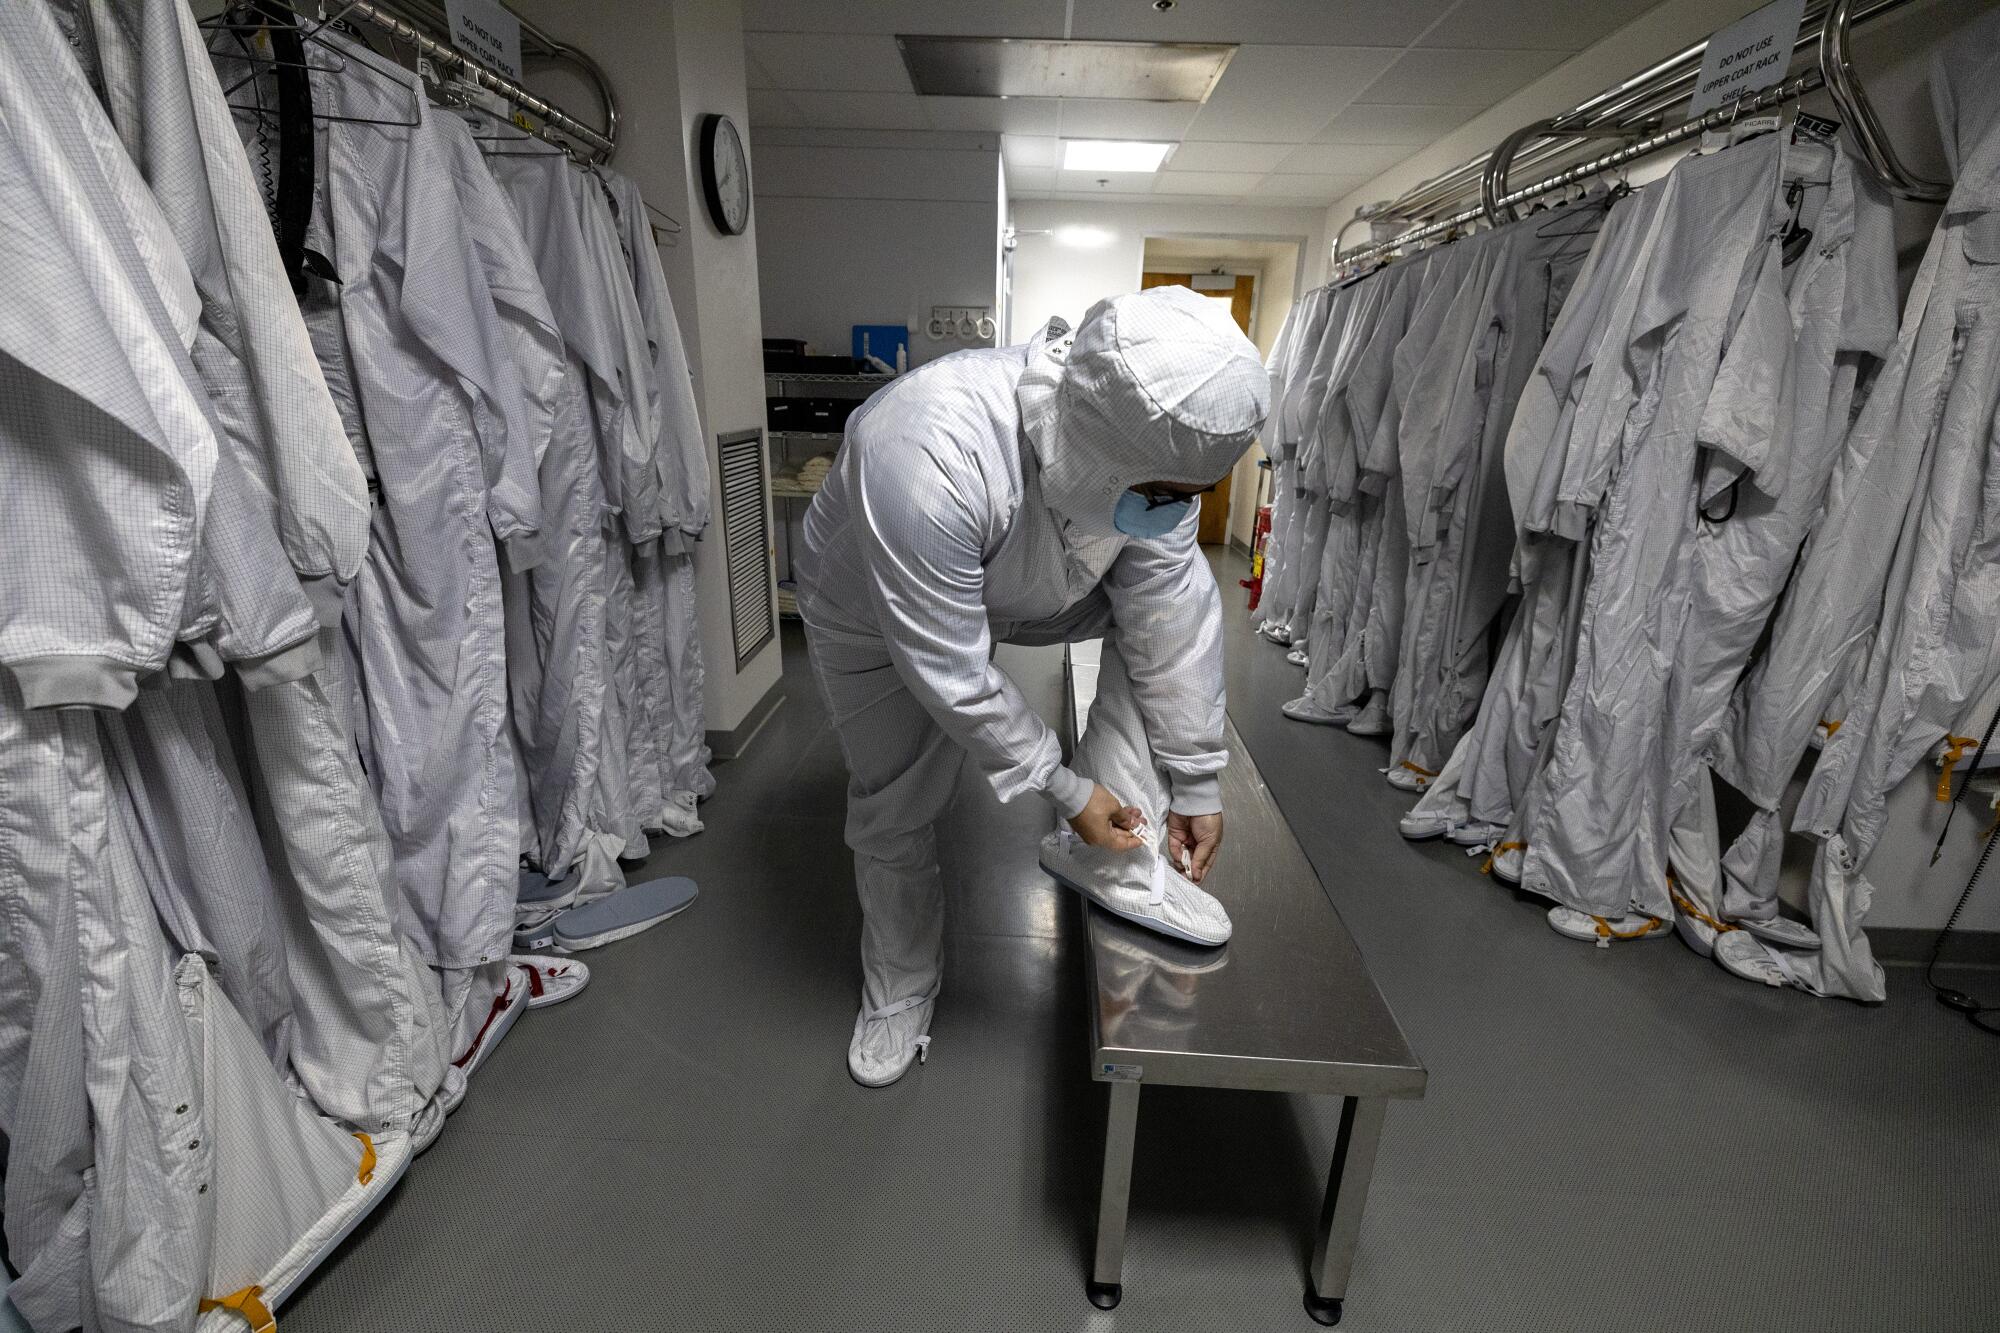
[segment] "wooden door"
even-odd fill
[[[1213,493],[1203,497],[1198,526],[1198,540],[1203,544],[1218,545],[1227,543],[1233,475],[1224,477]],[[1200,293],[1218,301],[1227,300],[1232,317],[1247,338],[1253,309],[1255,276],[1251,274],[1234,275],[1234,289]],[[1142,274],[1142,289],[1173,285],[1193,288],[1193,274],[1146,272]]]

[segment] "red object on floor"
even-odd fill
[[[1239,584],[1250,591],[1248,609],[1254,612],[1258,607],[1261,596],[1264,569],[1265,549],[1271,525],[1271,506],[1267,504],[1258,508],[1253,526],[1251,578],[1239,580]]]

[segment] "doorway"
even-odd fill
[[[1199,284],[1195,274],[1147,271],[1142,274],[1142,290],[1165,286],[1183,286],[1227,306],[1231,317],[1247,338],[1251,335],[1256,295],[1256,275],[1252,273],[1220,274],[1201,274]],[[1229,537],[1232,489],[1234,474],[1224,477],[1212,493],[1204,498],[1198,522],[1198,541],[1205,545],[1224,545]]]

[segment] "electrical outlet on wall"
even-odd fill
[[[990,307],[934,306],[925,331],[932,340],[992,341],[997,328]]]

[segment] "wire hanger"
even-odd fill
[[[299,24],[300,15],[293,7],[278,0],[254,0],[250,4],[236,6],[199,25],[210,31],[230,34],[239,50],[225,53],[226,58],[274,68],[294,68],[325,73],[345,72],[350,54],[332,46],[319,34],[341,22],[351,5],[343,6],[332,14],[312,21],[310,28]],[[256,54],[244,34],[269,32],[273,27],[291,27],[302,41],[331,54],[336,63],[329,65],[317,64],[308,59],[292,60]],[[413,128],[421,122],[415,118],[406,120],[344,116],[315,111],[314,118],[321,121]],[[408,71],[399,66],[385,66],[358,52],[368,49],[357,41],[354,60],[385,78],[401,83],[408,77]],[[232,110],[265,118],[274,117],[279,113],[261,104],[251,105],[227,102]],[[226,98],[260,78],[255,70],[223,91]],[[244,14],[263,16],[256,22],[241,21]]]

